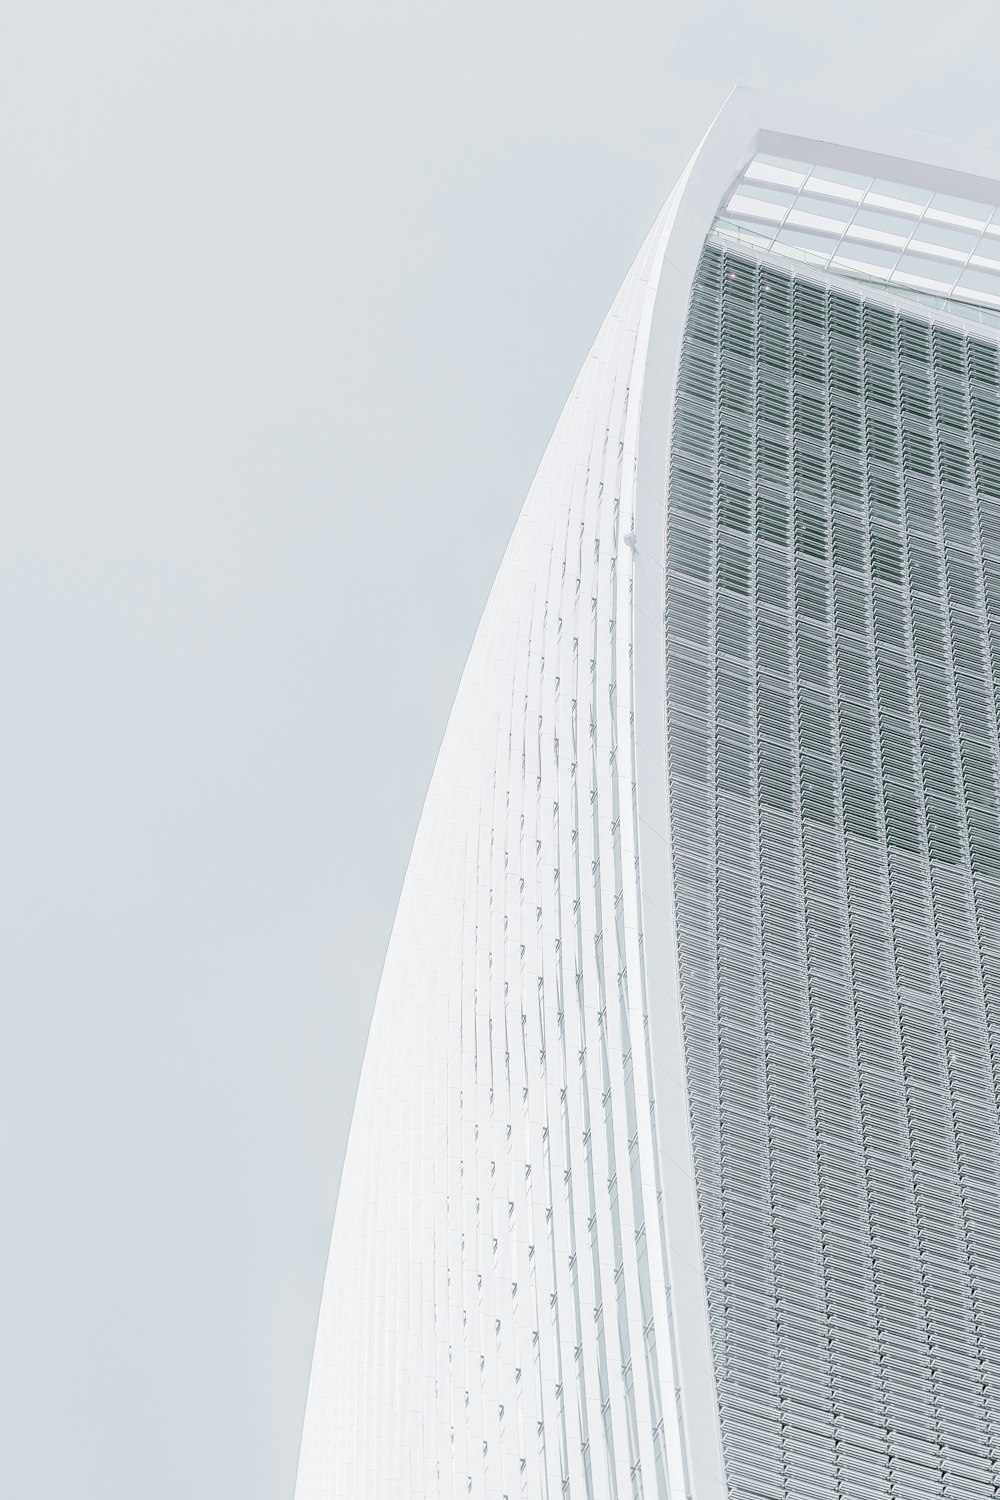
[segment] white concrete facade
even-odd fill
[[[667,483],[676,367],[692,280],[707,232],[754,152],[866,167],[876,176],[943,183],[957,196],[1000,204],[1000,161],[935,142],[736,91],[716,120],[648,236],[596,341],[558,423],[511,539],[469,656],[424,808],[391,939],[364,1064],[335,1223],[305,1418],[296,1500],[495,1500],[655,1496],[662,1500],[721,1500],[726,1494],[694,1182],[674,929],[666,743],[664,600]]]

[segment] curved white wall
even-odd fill
[[[422,817],[380,988],[343,1179],[309,1394],[298,1487],[299,1500],[354,1496],[633,1494],[633,1470],[642,1474],[643,1494],[684,1494],[662,1235],[640,900],[632,733],[632,594],[635,467],[646,341],[670,206],[628,276],[558,424],[505,556],[465,671]]]

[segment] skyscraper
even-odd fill
[[[337,1212],[306,1413],[297,1500],[516,1499],[988,1500],[1000,1485],[1000,158],[737,91],[708,132],[640,251],[565,407],[518,522],[471,651],[423,812],[378,995]]]

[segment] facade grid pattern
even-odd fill
[[[966,315],[1000,327],[1000,211],[994,202],[972,201],[928,188],[873,178],[871,174],[820,167],[758,155],[747,165],[714,226],[723,234],[747,235],[775,254],[829,268],[838,274],[891,284],[895,292],[944,307],[953,300]]]
[[[710,237],[693,281],[675,398],[667,531],[667,709],[672,840],[684,1047],[710,1330],[729,1494],[742,1500],[985,1500],[1000,1493],[1000,874],[1000,368],[997,342],[852,287],[818,280],[773,257],[733,252]]]

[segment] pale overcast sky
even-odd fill
[[[548,435],[620,280],[684,162],[732,85],[740,82],[998,148],[996,4],[608,3],[320,3],[316,0],[37,1],[7,8],[0,39],[0,402],[2,729],[0,740],[0,1158],[5,1222],[0,1251],[0,1495],[30,1500],[290,1500],[325,1257],[358,1071],[391,920],[434,756],[489,584]]]

